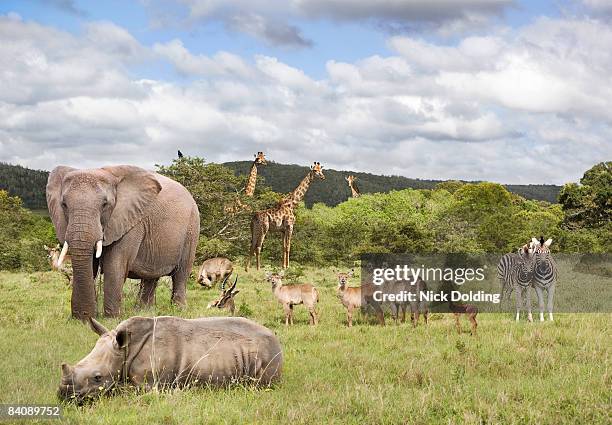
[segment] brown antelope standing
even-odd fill
[[[338,281],[338,286],[337,293],[340,300],[347,310],[347,322],[349,327],[352,327],[352,323],[353,311],[362,307],[367,307],[362,303],[364,303],[373,307],[377,318],[380,324],[384,326],[385,325],[384,316],[380,303],[373,300],[373,294],[376,289],[373,284],[368,284],[357,287],[348,287],[349,280],[354,274],[354,269],[349,272],[347,273],[337,273]]]
[[[318,319],[316,311],[316,305],[319,300],[319,295],[317,290],[313,285],[309,284],[282,285],[282,275],[275,273],[266,273],[266,279],[271,283],[273,294],[283,306],[285,317],[285,325],[293,324],[293,306],[303,304],[308,309],[310,317],[310,325],[318,325]]]
[[[360,192],[355,182],[357,178],[351,175],[350,175],[347,177],[345,177],[345,179],[348,183],[353,198],[357,198],[360,196]]]
[[[471,324],[471,335],[476,335],[477,327],[477,322],[476,317],[478,313],[478,309],[475,305],[467,304],[455,304],[452,300],[448,302],[450,311],[454,314],[457,330],[459,334],[461,333],[460,316],[463,315],[468,319]]]
[[[320,162],[316,162],[311,167],[308,173],[293,192],[283,198],[275,207],[261,211],[255,213],[251,221],[251,245],[245,268],[248,272],[252,256],[255,254],[256,258],[257,270],[260,270],[260,259],[261,251],[265,237],[270,230],[282,232],[283,238],[283,268],[288,268],[292,234],[295,221],[295,216],[294,212],[296,207],[303,198],[309,187],[315,178],[325,179]]]
[[[58,271],[64,275],[68,281],[67,282],[70,286],[72,277],[72,271],[70,255],[67,254],[67,250],[61,250],[59,244],[54,247],[49,247],[45,244],[43,248],[47,251],[48,255],[47,257],[50,265],[53,270]]]
[[[219,309],[228,309],[233,317],[235,313],[235,305],[234,298],[240,291],[235,289],[238,277],[236,277],[235,281],[229,289],[225,290],[225,286],[229,275],[223,280],[221,287],[221,293],[219,298],[210,302],[207,307],[209,309],[215,307]]]
[[[428,324],[428,311],[427,302],[421,298],[420,294],[427,292],[428,289],[425,281],[418,277],[413,285],[412,281],[404,280],[396,282],[392,282],[387,288],[387,292],[398,294],[403,291],[415,294],[416,301],[408,302],[408,301],[391,304],[391,311],[397,324],[401,312],[401,323],[405,322],[407,304],[409,304],[411,313],[410,316],[413,327],[418,326],[419,316],[422,312],[424,319],[424,323]]]

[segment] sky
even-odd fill
[[[560,184],[578,180],[593,164],[612,159],[612,0],[283,0],[143,0],[137,1],[7,0],[0,2],[0,161],[49,170],[60,164],[84,169],[112,164],[134,164],[150,169],[175,159],[177,150],[215,162],[252,159],[255,152],[264,151],[270,161],[307,165],[317,160],[327,168],[429,179],[485,180],[513,184],[543,183]]]

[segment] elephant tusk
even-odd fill
[[[62,264],[68,251],[68,243],[66,240],[65,242],[57,262],[57,267],[59,268]]]
[[[104,241],[100,240],[96,243],[96,251],[95,258],[100,258],[100,257],[102,253],[102,246],[103,242]]]

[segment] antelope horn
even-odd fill
[[[60,267],[62,264],[68,251],[68,243],[66,240],[61,251],[59,258],[57,262],[57,267]]]
[[[228,290],[227,292],[230,293],[235,289],[237,283],[238,277],[237,275],[233,284]]]
[[[221,287],[221,291],[224,292],[225,286],[227,281],[230,276],[229,274],[227,275],[226,276],[222,282]]]
[[[100,257],[102,253],[103,242],[104,241],[100,240],[96,243],[96,249],[95,258],[100,258]]]

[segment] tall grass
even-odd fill
[[[271,390],[236,387],[228,390],[192,389],[145,393],[127,391],[85,407],[64,405],[65,423],[189,424],[214,423],[356,423],[510,423],[610,423],[612,377],[610,373],[610,314],[557,314],[555,323],[514,323],[512,314],[481,314],[478,337],[470,337],[466,321],[463,334],[457,334],[451,316],[434,314],[429,325],[414,329],[408,324],[379,327],[360,316],[351,330],[345,326],[345,312],[335,295],[335,278],[331,269],[306,269],[301,281],[314,283],[319,289],[321,300],[319,307],[321,322],[317,328],[308,326],[308,312],[299,306],[295,309],[296,326],[285,328],[281,306],[274,299],[262,272],[240,273],[236,309],[250,314],[251,318],[273,329],[283,344],[285,359],[283,381]],[[88,327],[70,318],[70,291],[62,277],[53,273],[20,274],[0,272],[0,403],[57,403],[56,390],[59,383],[61,362],[76,363],[92,349],[97,337]],[[170,283],[163,280],[158,287],[156,308],[141,310],[136,307],[137,283],[130,281],[124,286],[124,313],[120,319],[100,319],[108,328],[133,315],[176,315],[194,317],[224,314],[224,310],[206,310],[207,303],[218,295],[217,290],[205,290],[189,282],[187,309],[179,310],[169,306]]]

